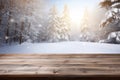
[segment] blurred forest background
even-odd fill
[[[11,44],[16,43],[21,44],[24,42],[39,43],[48,42],[52,42],[71,41],[77,41],[92,42],[111,43],[119,44],[120,42],[120,0],[104,0],[99,2],[97,7],[91,12],[90,13],[89,8],[85,8],[84,12],[81,11],[81,13],[83,13],[82,19],[78,22],[80,22],[78,26],[72,22],[70,14],[70,9],[68,5],[66,3],[64,6],[63,10],[61,11],[58,10],[57,5],[50,5],[50,0],[0,0],[0,44]]]

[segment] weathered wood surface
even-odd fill
[[[28,77],[35,76],[39,77],[50,76],[69,76],[69,77],[74,76],[79,76],[84,77],[89,76],[115,76],[119,77],[120,75],[120,55],[114,54],[107,55],[103,54],[0,54],[0,76],[30,76]]]

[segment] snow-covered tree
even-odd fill
[[[43,14],[42,11],[39,9],[44,8],[41,6],[45,6],[40,4],[43,4],[44,0],[0,0],[0,42],[1,40],[3,44],[4,40],[6,43],[17,42],[21,43],[20,44],[25,41],[27,41],[34,42],[38,40],[38,39],[39,32],[42,28],[38,26],[40,25],[44,25],[42,24],[43,22],[42,18]]]
[[[48,40],[51,42],[55,42],[59,41],[60,37],[60,31],[59,33],[60,27],[60,17],[58,15],[57,9],[55,5],[50,9],[49,17],[48,28]]]
[[[70,34],[71,28],[70,30],[71,22],[68,6],[66,4],[64,7],[63,14],[61,18],[60,32],[60,37],[62,38],[60,38],[62,41],[67,40],[71,39],[70,38]]]
[[[14,6],[13,1],[15,0],[0,0],[0,10],[1,8],[0,13],[0,35],[2,43],[4,40],[7,44],[9,41],[11,33],[10,30],[12,24],[11,24],[13,21],[12,17],[13,19],[13,10],[12,12],[13,8],[13,4]]]
[[[102,42],[115,43],[119,43],[120,41],[117,40],[120,40],[120,35],[118,33],[120,32],[120,4],[120,0],[105,0],[100,3],[100,4],[102,7],[107,9],[106,17],[105,20],[103,20],[100,26],[102,27],[106,27],[110,26],[114,29],[119,29],[119,30],[116,30],[117,32],[114,31],[114,32],[110,33],[107,40],[106,40]],[[115,35],[112,34],[114,33]]]
[[[61,17],[60,15],[59,15],[57,11],[56,6],[53,6],[53,7],[50,11],[49,17],[48,30],[49,41],[51,42],[64,41],[69,40],[70,36],[70,28],[71,24],[70,26],[70,20],[69,11],[67,5],[64,6],[64,10]]]
[[[84,12],[83,19],[82,17],[80,28],[80,40],[85,41],[89,40],[88,39],[89,33],[90,35],[89,30],[89,19],[88,21],[89,15],[88,17],[89,14],[87,8],[86,8]]]
[[[117,25],[117,27],[120,22],[120,1],[118,0],[104,0],[104,1],[100,3],[101,6],[106,8],[108,11],[107,11],[105,20],[101,23],[101,26],[105,27],[106,26],[110,24],[111,23],[113,23]]]

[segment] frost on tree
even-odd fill
[[[109,0],[104,0],[104,1],[100,3],[102,7],[104,7],[109,11],[107,11],[105,20],[103,20],[103,23],[102,21],[101,26],[105,27],[106,26],[111,23],[116,24],[117,27],[120,22],[120,1],[118,0],[113,0],[109,1],[111,0],[107,1]]]
[[[69,40],[69,35],[70,37],[69,33],[70,29],[70,20],[68,8],[69,7],[65,6],[64,9],[62,17],[59,15],[58,14],[55,4],[50,10],[49,18],[48,29],[48,40],[51,42],[55,42]]]
[[[61,35],[60,33],[61,37],[61,40],[69,40],[70,38],[70,34],[71,28],[70,30],[71,22],[70,15],[69,14],[69,10],[67,5],[65,5],[64,8],[63,14],[61,20],[62,18],[61,25]]]
[[[0,41],[1,43],[5,41],[7,44],[9,42],[11,38],[10,38],[13,32],[13,30],[11,33],[10,29],[14,29],[13,27],[11,28],[11,26],[13,26],[12,22],[13,23],[14,22],[13,15],[14,10],[13,10],[15,5],[14,2],[14,0],[0,0]]]
[[[17,6],[17,1],[15,0],[0,0],[0,8],[1,8],[0,12],[1,10],[0,15],[0,19],[1,17],[0,21],[0,25],[2,29],[0,29],[1,31],[1,33],[0,33],[2,36],[1,35],[2,39],[1,37],[1,42],[5,41],[6,43],[10,43],[14,40],[15,42],[15,38],[19,38],[17,37],[19,34],[20,30],[17,28],[20,28],[16,25],[18,25],[17,19],[18,21],[17,17],[21,17],[19,16],[20,12],[19,14],[20,7]]]
[[[59,22],[60,19],[58,15],[58,14],[55,4],[50,10],[49,18],[48,27],[48,39],[50,42],[54,42],[59,41],[60,37],[59,33],[60,25],[60,20]]]
[[[81,21],[80,30],[80,40],[83,41],[88,41],[89,33],[90,35],[89,30],[89,24],[88,17],[89,19],[88,12],[87,8],[86,7],[84,14],[84,15]]]
[[[114,28],[118,28],[119,30],[116,31],[118,32],[113,32],[109,34],[108,39],[101,42],[114,43],[120,43],[119,39],[120,41],[120,36],[119,31],[120,33],[119,29],[120,31],[120,0],[105,0],[99,4],[101,5],[101,6],[107,9],[106,17],[105,20],[103,20],[100,26],[103,27],[108,26],[106,27],[111,26]],[[114,34],[116,35],[113,35]]]
[[[39,31],[44,28],[38,26],[41,25],[42,25],[42,15],[43,15],[40,9],[43,7],[41,6],[36,6],[42,4],[43,0],[0,0],[0,42],[3,43],[8,43],[17,42],[21,44],[23,42],[27,41],[34,42],[36,41],[40,39],[40,38],[38,39]]]

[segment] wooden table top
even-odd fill
[[[41,77],[46,76],[84,76],[82,77],[87,76],[120,76],[120,55],[118,54],[108,54],[110,55],[104,54],[0,54],[0,76],[37,76]]]

